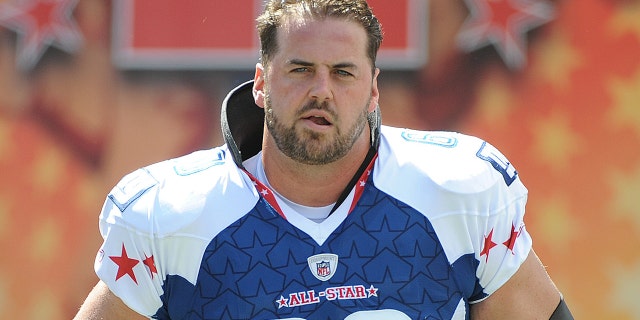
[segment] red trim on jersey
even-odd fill
[[[362,174],[355,186],[355,194],[351,206],[349,210],[349,214],[354,209],[356,204],[362,195],[364,190],[364,188],[373,169],[373,166],[377,157],[377,153],[372,159],[366,169]]]
[[[253,175],[245,169],[244,171],[254,184],[261,197],[263,197],[278,213],[281,217],[287,220],[286,216],[283,211],[278,204],[276,199],[275,194],[271,189],[261,182]],[[362,195],[367,182],[370,175],[373,169],[373,166],[377,157],[377,153],[372,159],[366,169],[362,174],[355,186],[355,194],[349,210],[349,215],[355,207],[358,201]]]
[[[261,182],[250,173],[246,170],[243,171],[247,174],[254,184],[261,197],[263,197],[278,213],[281,217],[287,220],[287,218],[278,204],[276,199],[275,194],[271,189]]]

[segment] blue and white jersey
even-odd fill
[[[531,239],[525,229],[523,219],[527,191],[512,166],[498,150],[480,139],[456,133],[415,131],[382,126],[379,136],[378,153],[346,201],[323,222],[317,223],[302,217],[274,199],[269,190],[253,178],[252,169],[259,154],[243,162],[247,168],[241,168],[228,145],[151,165],[127,175],[107,196],[100,218],[100,229],[104,242],[96,258],[95,269],[101,280],[132,309],[146,316],[161,319],[469,319],[469,305],[481,301],[499,289],[518,269],[531,250]]]

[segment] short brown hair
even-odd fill
[[[264,12],[257,19],[257,27],[261,44],[261,49],[260,56],[262,63],[267,64],[278,49],[277,38],[277,31],[282,25],[285,17],[296,15],[306,15],[310,17],[322,19],[328,17],[345,19],[360,24],[366,31],[368,40],[367,53],[373,68],[375,68],[377,55],[379,49],[383,38],[382,27],[380,23],[372,11],[366,0],[269,0],[266,4]]]

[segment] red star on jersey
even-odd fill
[[[282,308],[283,307],[287,307],[288,305],[288,299],[285,299],[282,295],[279,300],[276,301],[276,302],[278,305],[278,309]]]
[[[33,68],[49,46],[54,46],[69,53],[74,53],[80,48],[82,41],[81,35],[71,16],[77,0],[15,0],[0,4],[0,25],[18,33],[17,56],[17,65],[24,70]]]
[[[517,231],[515,226],[513,224],[512,227],[511,234],[509,239],[503,243],[508,249],[508,250],[512,251],[512,254],[516,254],[513,251],[516,241],[520,234],[521,229],[522,231],[523,226],[521,226]]]
[[[377,294],[379,289],[374,287],[372,284],[368,290],[367,288],[368,296],[368,297],[372,297],[373,296],[377,297],[379,295]]]
[[[465,51],[470,52],[486,46],[492,44],[498,52],[507,66],[513,69],[521,69],[526,63],[526,54],[527,42],[525,38],[528,31],[533,29],[552,20],[554,15],[554,6],[546,1],[538,0],[465,0],[470,11],[470,15],[463,25],[458,37],[459,46]]]
[[[484,241],[484,245],[482,250],[480,254],[480,256],[486,255],[486,260],[484,261],[488,261],[489,255],[490,250],[496,246],[498,245],[492,241],[494,240],[492,240],[494,230],[492,229],[487,237],[485,237]]]
[[[145,253],[145,259],[143,260],[143,264],[149,268],[149,271],[151,274],[153,280],[154,274],[158,274],[154,259],[153,255],[147,258]]]
[[[108,256],[112,261],[118,265],[118,269],[116,277],[116,281],[120,279],[123,275],[129,275],[133,281],[137,284],[137,282],[133,268],[141,261],[129,258],[126,251],[124,244],[122,246],[121,256]]]

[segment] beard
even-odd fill
[[[352,148],[355,143],[362,134],[365,128],[368,124],[368,114],[367,107],[369,103],[362,107],[362,111],[353,124],[344,132],[336,125],[335,137],[325,134],[306,129],[301,132],[297,132],[294,124],[288,126],[280,120],[278,116],[273,112],[270,96],[267,94],[265,97],[265,120],[268,131],[273,138],[279,150],[292,159],[301,163],[311,165],[321,165],[334,162],[345,156]],[[309,110],[316,109],[323,110],[332,115],[333,119],[337,119],[334,112],[328,107],[326,102],[320,103],[314,100],[303,107],[298,113],[299,115]]]

